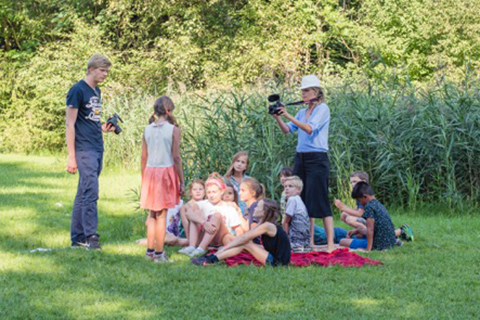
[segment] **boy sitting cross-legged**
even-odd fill
[[[340,245],[354,249],[366,249],[367,251],[376,250],[382,250],[390,248],[394,246],[396,242],[395,230],[389,214],[385,207],[375,198],[372,188],[365,182],[358,182],[353,189],[352,193],[352,197],[358,200],[365,209],[363,216],[366,220],[366,228],[360,228],[350,231],[347,238],[340,241]],[[351,237],[357,235],[366,235],[366,239],[355,238],[351,240]]]
[[[284,185],[285,194],[287,201],[285,212],[285,217],[283,223],[283,228],[288,235],[290,240],[291,246],[294,252],[301,252],[305,250],[310,251],[310,246],[309,246],[311,238],[310,231],[310,221],[306,207],[300,196],[303,188],[303,181],[297,176],[293,176],[285,178]]]

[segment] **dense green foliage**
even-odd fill
[[[178,247],[166,248],[175,264],[157,265],[143,259],[144,249],[133,241],[145,236],[145,224],[140,213],[133,211],[126,194],[130,188],[141,180],[138,172],[106,166],[100,179],[99,230],[103,244],[102,253],[68,248],[70,216],[78,177],[62,172],[64,158],[6,155],[0,155],[0,202],[2,221],[0,229],[0,316],[2,320],[31,319],[273,319],[478,319],[480,315],[479,270],[480,258],[476,244],[480,225],[478,216],[446,216],[430,211],[418,211],[405,214],[389,208],[395,225],[409,222],[415,233],[415,242],[385,252],[359,253],[370,258],[382,261],[385,265],[356,268],[315,266],[279,268],[241,266],[232,268],[219,266],[202,268],[190,264],[185,256],[177,254]],[[29,252],[38,247],[54,249],[47,252]],[[345,227],[335,212],[335,226]]]
[[[326,86],[332,115],[331,138],[332,187],[335,195],[347,196],[346,178],[352,169],[365,169],[372,175],[377,191],[391,202],[414,205],[419,201],[441,200],[452,206],[462,205],[466,199],[479,201],[478,145],[479,114],[478,73],[480,53],[480,0],[375,1],[371,0],[337,1],[299,1],[277,0],[226,1],[70,0],[30,0],[24,1],[0,0],[0,151],[28,152],[65,150],[64,132],[65,96],[69,87],[84,76],[86,61],[95,51],[107,55],[113,62],[110,76],[103,86],[104,116],[118,111],[126,121],[122,136],[107,138],[107,161],[137,167],[141,134],[155,97],[165,93],[175,97],[180,124],[184,130],[183,145],[187,177],[204,176],[212,170],[223,172],[233,154],[239,150],[248,150],[252,156],[251,172],[265,182],[271,193],[277,189],[276,175],[281,166],[291,163],[295,141],[293,137],[283,137],[265,112],[265,96],[273,91],[285,91],[285,99],[294,99],[294,88],[302,75],[312,73],[319,75]]]

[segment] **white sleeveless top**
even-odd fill
[[[173,133],[174,125],[167,122],[159,124],[153,123],[149,125],[145,128],[144,134],[144,138],[146,142],[147,146],[148,155],[147,164],[148,167],[169,167],[174,165],[172,151],[172,147]]]

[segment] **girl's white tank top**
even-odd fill
[[[148,167],[169,167],[174,165],[172,151],[173,131],[174,127],[175,126],[167,122],[164,122],[159,124],[153,123],[149,125],[145,128],[144,134],[144,138],[146,142],[147,146],[148,155],[147,164]]]

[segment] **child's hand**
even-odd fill
[[[337,208],[342,211],[344,210],[344,205],[339,199],[335,199],[334,203]]]
[[[349,230],[347,234],[347,238],[352,238],[357,232],[356,228],[355,230]]]
[[[216,231],[216,227],[209,222],[206,222],[203,227],[206,232],[210,234],[214,234]]]
[[[185,193],[185,187],[183,183],[181,183],[179,187],[179,192],[180,196],[183,196]]]

